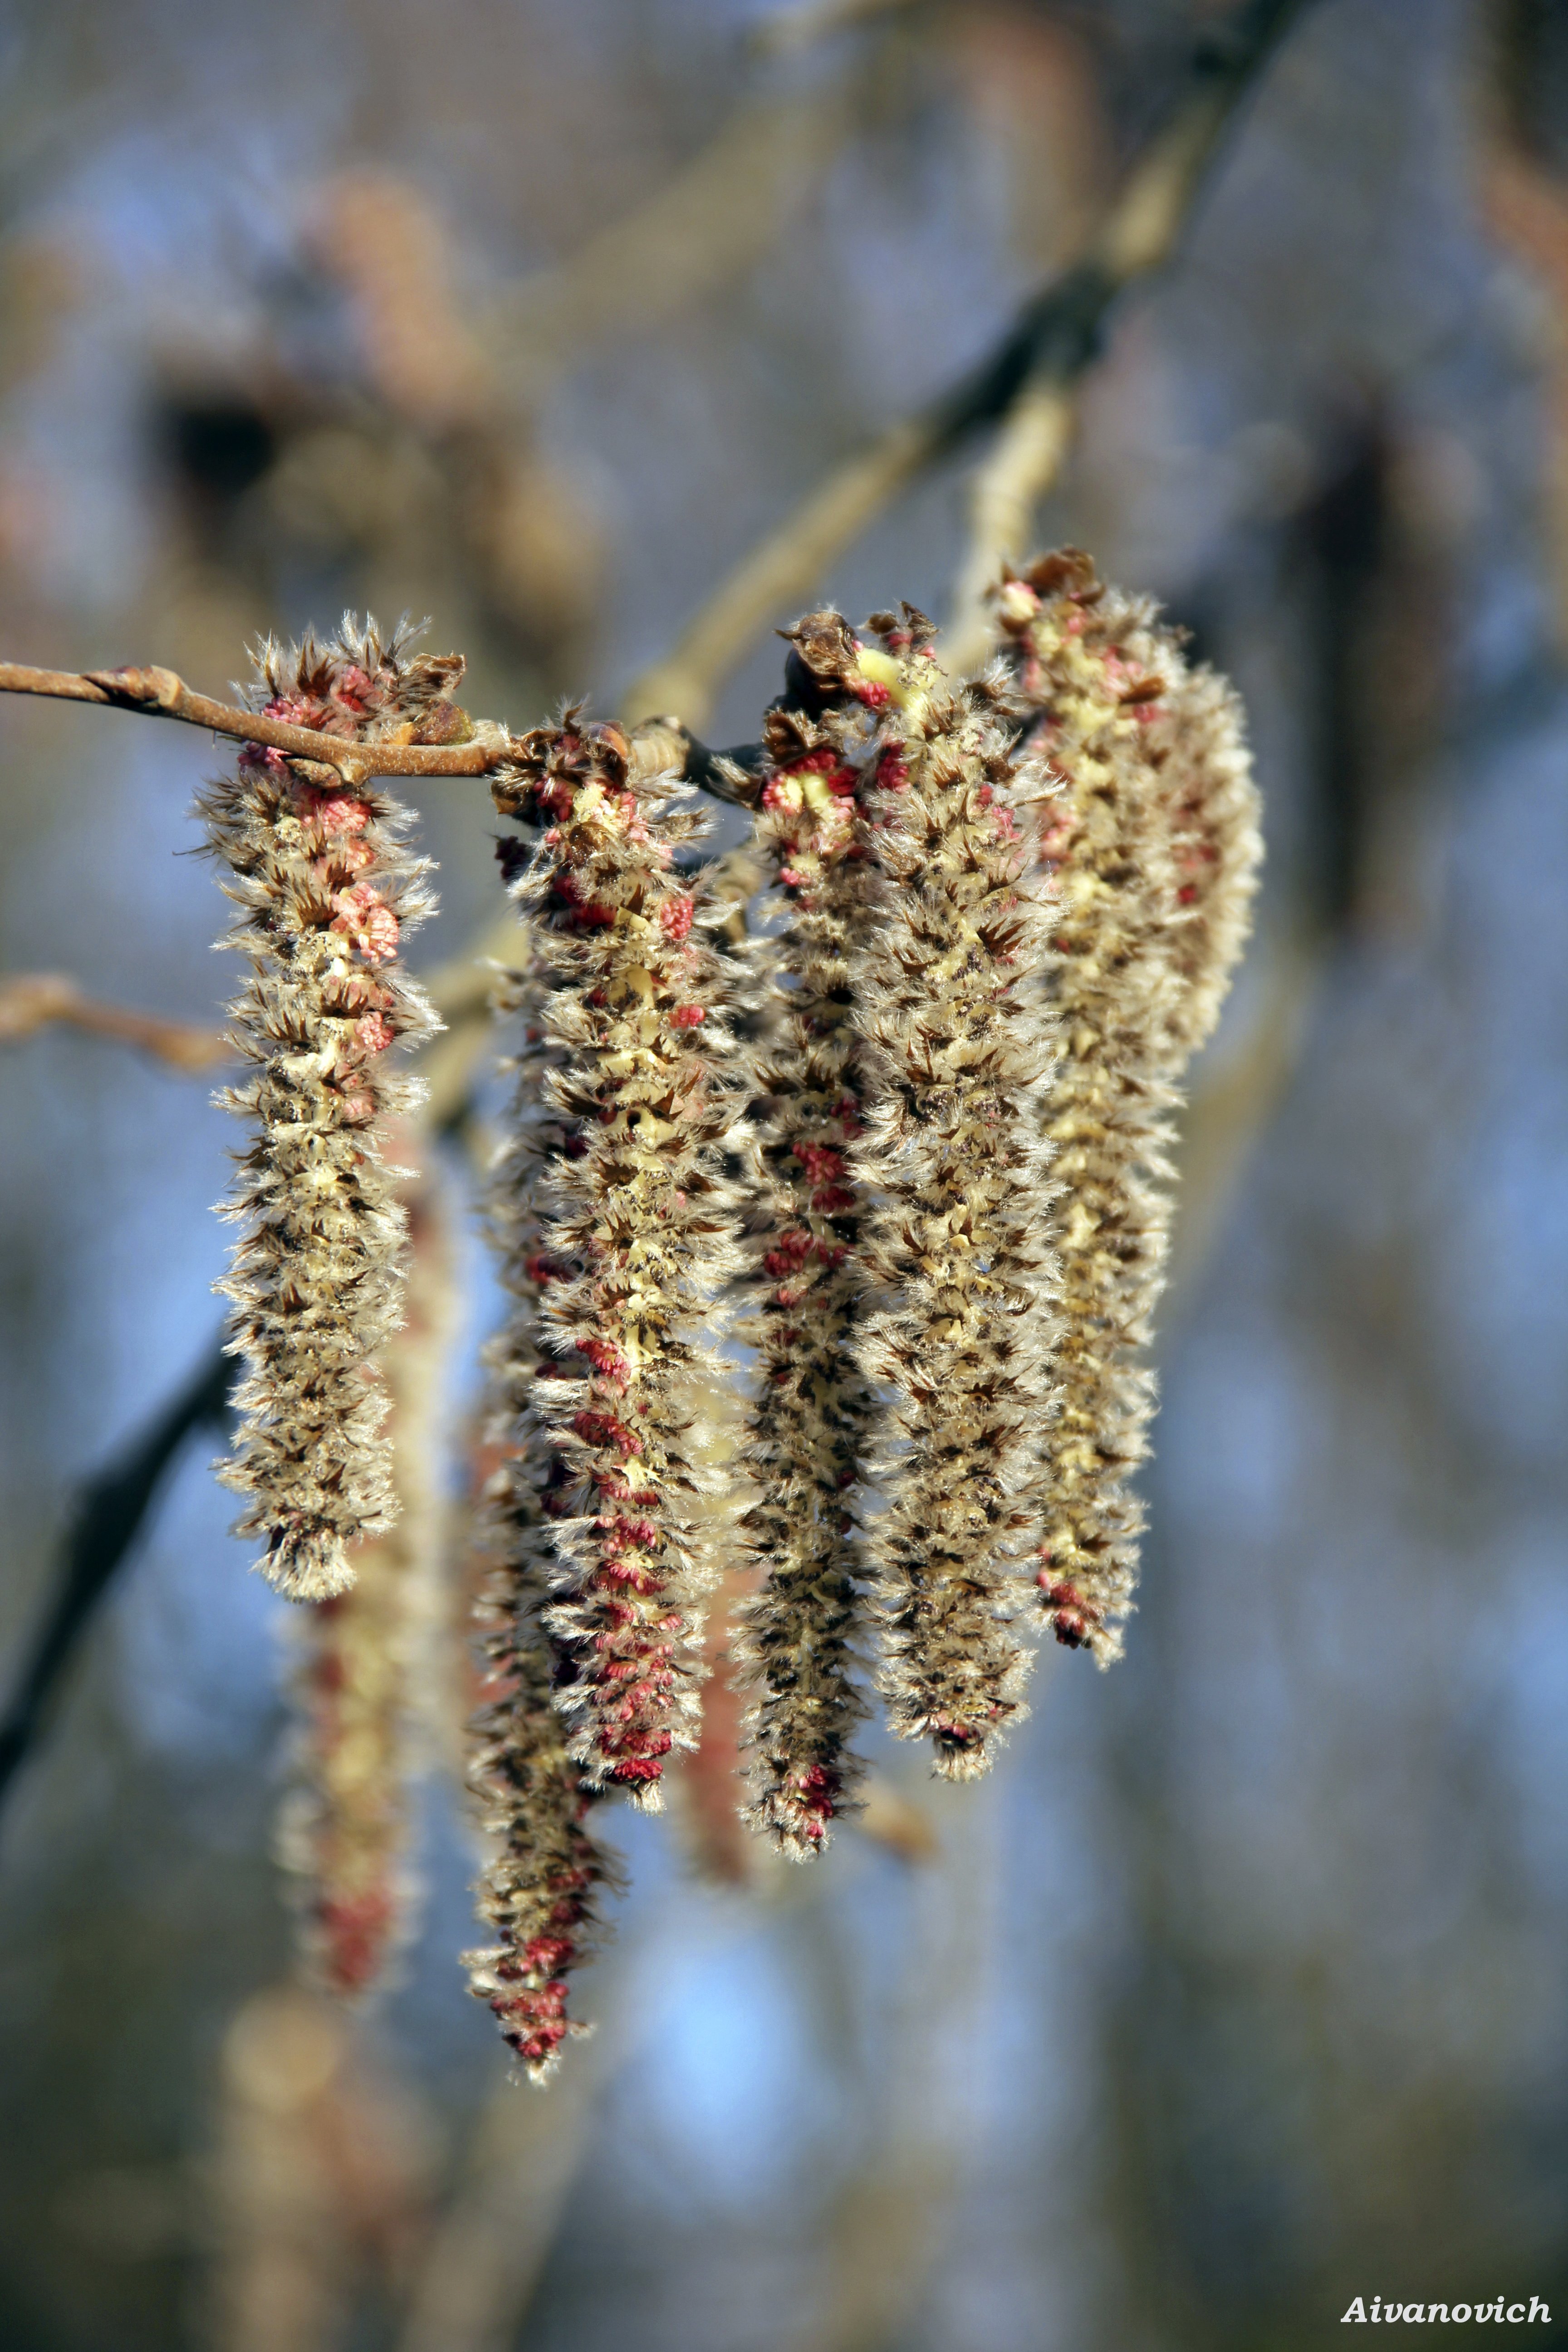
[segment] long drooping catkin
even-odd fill
[[[875,842],[882,877],[879,927],[856,960],[853,984],[873,1097],[864,1135],[848,1154],[855,1177],[879,1196],[866,1244],[868,1265],[891,1298],[866,1325],[860,1352],[867,1376],[895,1387],[894,1435],[877,1473],[887,1500],[871,1530],[885,1628],[882,1681],[896,1732],[932,1739],[940,1773],[968,1779],[988,1767],[991,1741],[1019,1711],[1028,1654],[1014,1635],[1020,1557],[1038,1545],[1040,1459],[1049,1401],[1055,1270],[1046,1233],[1050,1188],[1042,1104],[1057,1047],[1046,988],[1052,917],[1026,870],[1034,861],[1039,783],[988,683],[956,688],[937,668],[912,614],[913,637],[889,660]]]
[[[584,2030],[567,2014],[571,1976],[601,1940],[600,1892],[618,1883],[615,1868],[586,1826],[596,1792],[568,1748],[569,1728],[552,1696],[557,1657],[545,1623],[556,1560],[548,1405],[537,1392],[552,1382],[557,1364],[541,1342],[541,1303],[547,1288],[572,1270],[547,1252],[539,1202],[541,1185],[575,1136],[574,1123],[543,1101],[543,1073],[562,1057],[545,1043],[542,1022],[550,975],[540,967],[510,977],[500,1006],[519,1016],[524,1035],[516,1060],[512,1117],[489,1186],[489,1221],[510,1303],[505,1325],[489,1349],[491,1434],[502,1455],[483,1498],[482,1534],[489,1566],[477,1613],[486,1694],[473,1726],[468,1774],[490,1850],[479,1886],[479,1910],[495,1940],[463,1956],[474,1993],[491,2007],[506,2040],[534,2080],[544,2077],[568,2034]]]
[[[831,1822],[851,1806],[860,1768],[847,1744],[867,1706],[855,1681],[865,1607],[865,1564],[855,1495],[870,1440],[876,1402],[855,1354],[868,1281],[858,1249],[864,1200],[846,1158],[864,1122],[864,1069],[854,1025],[850,966],[869,919],[870,869],[858,817],[878,766],[876,704],[889,698],[860,671],[858,646],[837,614],[814,614],[792,634],[794,693],[768,714],[757,842],[793,915],[773,949],[779,990],[777,1027],[752,1061],[762,1196],[752,1288],[759,1306],[744,1333],[758,1349],[757,1382],[741,1455],[757,1493],[741,1522],[764,1580],[739,1614],[737,1650],[742,1678],[756,1695],[746,1722],[748,1820],[794,1859],[805,1859],[826,1844]]]
[[[679,787],[669,778],[645,775],[624,734],[572,715],[521,740],[515,766],[495,782],[497,805],[541,828],[532,855],[513,857],[513,892],[551,983],[543,994],[543,1034],[560,1057],[545,1076],[546,1101],[569,1128],[542,1181],[547,1254],[560,1272],[543,1295],[542,1344],[551,1361],[533,1382],[533,1410],[544,1419],[549,1462],[542,1496],[554,1552],[546,1627],[557,1653],[553,1698],[572,1724],[570,1748],[592,1785],[618,1784],[647,1808],[658,1805],[665,1757],[692,1743],[700,1672],[700,1595],[710,1576],[684,1503],[698,1479],[686,1438],[693,1396],[725,1371],[703,1342],[718,1290],[738,1264],[731,1236],[737,1208],[721,1164],[736,1103],[719,1068],[727,1051],[721,961],[702,937],[703,883],[674,868],[675,853],[701,835],[704,820],[669,805]]]
[[[391,1408],[389,1429],[400,1513],[392,1530],[362,1545],[351,1590],[291,1613],[294,1647],[291,1784],[279,1822],[279,1851],[290,1877],[309,1973],[328,1990],[351,1997],[373,1989],[412,1927],[416,1886],[411,1866],[411,1782],[422,1761],[421,1691],[439,1646],[439,1574],[444,1516],[441,1488],[441,1383],[456,1311],[452,1242],[439,1177],[427,1163],[405,1192],[411,1224],[405,1320],[384,1349],[382,1368]],[[399,1154],[418,1160],[417,1139],[405,1132],[391,1139]]]
[[[1053,985],[1064,1045],[1047,1113],[1061,1188],[1057,1223],[1062,1288],[1058,1414],[1051,1431],[1048,1504],[1038,1579],[1046,1614],[1060,1643],[1089,1648],[1103,1665],[1121,1654],[1121,1624],[1135,1589],[1143,1512],[1127,1480],[1146,1454],[1156,1386],[1142,1354],[1164,1278],[1172,1211],[1172,1115],[1180,1099],[1175,1085],[1192,1045],[1210,1030],[1244,937],[1259,850],[1255,805],[1235,696],[1209,672],[1189,670],[1173,633],[1156,625],[1152,604],[1100,586],[1088,559],[1069,550],[1003,583],[998,606],[1010,673],[1032,720],[1030,734],[1060,779],[1056,819],[1043,845],[1061,902]]]
[[[382,1120],[416,1099],[411,1081],[391,1075],[389,1050],[426,1038],[437,1025],[427,1001],[398,964],[403,935],[431,909],[426,865],[404,849],[407,814],[379,788],[353,792],[260,746],[246,746],[234,776],[208,787],[199,803],[212,845],[229,869],[225,891],[243,910],[227,940],[252,966],[232,1011],[234,1044],[255,1075],[220,1097],[255,1129],[226,1213],[242,1229],[225,1290],[236,1306],[234,1346],[250,1363],[237,1399],[242,1423],[224,1477],[249,1499],[236,1531],[262,1538],[261,1569],[290,1598],[326,1599],[353,1581],[346,1546],[390,1526],[395,1507],[373,1355],[397,1323],[405,1220],[381,1151]],[[345,625],[331,644],[263,648],[252,702],[272,715],[342,740],[458,740],[468,723],[447,698],[463,672],[460,660],[410,657],[405,638]]]

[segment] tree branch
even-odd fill
[[[73,1026],[87,1033],[138,1046],[177,1068],[197,1074],[208,1071],[232,1057],[230,1045],[222,1031],[178,1022],[89,999],[69,975],[26,972],[0,982],[0,1043],[19,1040],[55,1024]]]
[[[1218,140],[1283,35],[1310,0],[1244,0],[1228,23],[1205,32],[1195,43],[1182,83],[1084,255],[1027,301],[990,352],[957,383],[837,468],[799,509],[748,554],[705,603],[669,656],[636,680],[622,701],[629,715],[671,710],[696,727],[703,724],[717,687],[771,615],[809,596],[827,565],[905,484],[951,453],[980,429],[1007,417],[1025,392],[1059,403],[1100,355],[1108,314],[1120,295],[1168,259],[1186,225]],[[1068,444],[1064,422],[1057,415],[1048,433],[1033,427],[1034,480],[1044,487]]]
[[[203,1425],[222,1425],[226,1420],[231,1391],[239,1373],[236,1360],[216,1347],[187,1384],[152,1424],[110,1464],[89,1478],[79,1491],[68,1532],[62,1546],[52,1593],[14,1697],[0,1724],[0,1803],[44,1727],[54,1695],[113,1579],[131,1551],[166,1474],[188,1438]]]
[[[472,777],[488,774],[513,755],[511,739],[503,728],[479,724],[468,742],[445,746],[342,740],[216,701],[192,690],[174,672],[159,667],[128,667],[86,673],[70,673],[0,661],[0,691],[89,702],[184,721],[225,736],[268,746],[336,772],[352,790],[374,776]]]

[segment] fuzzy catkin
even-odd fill
[[[1173,824],[1172,845],[1176,871],[1176,919],[1173,957],[1182,983],[1169,1007],[1167,1050],[1172,1075],[1180,1075],[1191,1055],[1212,1034],[1250,933],[1263,855],[1261,796],[1254,780],[1243,705],[1228,680],[1205,666],[1179,677],[1169,717],[1167,776]]]
[[[1211,1028],[1245,933],[1259,851],[1256,808],[1235,695],[1210,672],[1190,670],[1174,633],[1157,625],[1153,604],[1100,584],[1088,558],[1069,549],[1003,583],[997,606],[1009,673],[1029,719],[1029,736],[1060,779],[1054,822],[1041,845],[1060,900],[1052,986],[1064,1043],[1046,1115],[1062,1187],[1055,1233],[1061,1268],[1060,1404],[1049,1441],[1047,1510],[1037,1579],[1046,1619],[1064,1646],[1087,1646],[1103,1666],[1118,1657],[1137,1579],[1143,1510],[1128,1480],[1147,1454],[1157,1387],[1143,1356],[1165,1275],[1173,1209],[1171,1150],[1178,1078],[1192,1045]]]
[[[468,1773],[489,1851],[479,1885],[479,1911],[494,1940],[463,1956],[473,1992],[489,2006],[508,2043],[534,2081],[549,2074],[567,2036],[585,2030],[568,2011],[572,1974],[602,1941],[601,1895],[619,1883],[616,1867],[587,1827],[596,1792],[568,1749],[568,1725],[553,1703],[554,1650],[545,1623],[556,1553],[548,1507],[552,1458],[536,1387],[554,1376],[555,1362],[541,1344],[542,1301],[548,1286],[567,1270],[546,1251],[538,1198],[542,1178],[565,1150],[572,1127],[543,1102],[542,1076],[553,1055],[542,1028],[548,975],[540,969],[508,977],[497,1010],[518,1014],[523,1029],[510,1128],[491,1176],[488,1218],[510,1304],[504,1327],[489,1349],[490,1425],[502,1457],[486,1489],[481,1525],[489,1568],[477,1612],[485,1696],[471,1729]]]
[[[891,1437],[876,1472],[887,1503],[871,1526],[884,1638],[881,1679],[895,1732],[931,1738],[941,1775],[966,1780],[988,1768],[993,1738],[1020,1714],[1029,1654],[1013,1630],[1024,1592],[1017,1563],[1038,1544],[1040,1450],[1050,1403],[1055,1266],[1045,1232],[1051,1191],[1042,1104],[1058,1047],[1046,989],[1052,916],[1028,874],[1041,787],[990,680],[957,687],[934,664],[923,623],[907,609],[902,631],[876,615],[889,650],[859,660],[884,689],[874,827],[867,829],[882,875],[879,925],[856,958],[853,983],[873,1099],[849,1166],[879,1203],[868,1222],[867,1262],[889,1299],[865,1325],[859,1353],[868,1378],[895,1389]]]
[[[513,894],[545,972],[543,1034],[559,1056],[544,1078],[545,1102],[567,1122],[563,1143],[541,1179],[547,1254],[559,1271],[542,1299],[542,1345],[550,1360],[532,1385],[549,1457],[542,1506],[552,1525],[554,1559],[545,1625],[556,1654],[553,1699],[571,1725],[570,1749],[593,1786],[618,1785],[646,1810],[658,1807],[666,1758],[694,1744],[700,1674],[701,1598],[711,1571],[686,1503],[700,1478],[687,1438],[695,1397],[726,1371],[703,1341],[718,1292],[735,1269],[736,1202],[721,1164],[736,1108],[725,1065],[724,975],[701,928],[709,911],[701,877],[675,869],[674,855],[705,830],[702,817],[670,805],[682,788],[670,776],[649,772],[621,730],[567,717],[521,740],[516,762],[493,786],[498,807],[540,827],[532,854],[507,844]]]
[[[423,1759],[419,1695],[438,1645],[438,1582],[443,1517],[439,1456],[440,1390],[455,1310],[450,1239],[440,1183],[428,1169],[406,1191],[412,1233],[406,1318],[383,1356],[400,1517],[391,1531],[361,1546],[350,1591],[293,1612],[291,1785],[279,1820],[279,1853],[290,1878],[308,1975],[326,1990],[351,1998],[373,1990],[412,1930],[416,1890],[409,1863],[411,1782]],[[417,1159],[416,1139],[405,1133],[392,1139],[399,1152]]]
[[[861,806],[877,773],[875,707],[889,698],[860,671],[859,646],[837,614],[822,612],[792,631],[794,692],[767,714],[757,846],[792,909],[789,926],[773,946],[777,1026],[752,1058],[760,1206],[751,1286],[757,1307],[743,1334],[758,1349],[756,1385],[741,1455],[756,1491],[741,1525],[764,1580],[738,1614],[736,1650],[742,1681],[757,1694],[745,1721],[749,1822],[793,1859],[805,1860],[826,1844],[832,1822],[852,1809],[862,1766],[848,1745],[867,1706],[856,1682],[866,1614],[866,1566],[856,1498],[875,1423],[876,1402],[855,1353],[868,1284],[859,1247],[865,1202],[847,1162],[866,1115],[864,1062],[854,1025],[851,964],[872,918]]]
[[[233,1348],[249,1360],[233,1456],[219,1475],[248,1499],[236,1531],[263,1539],[259,1568],[290,1598],[319,1601],[345,1591],[353,1579],[346,1547],[391,1526],[396,1508],[373,1356],[398,1322],[406,1221],[382,1152],[383,1121],[417,1100],[416,1084],[391,1072],[391,1049],[421,1042],[438,1027],[428,1001],[399,964],[404,935],[432,909],[427,865],[403,846],[409,814],[375,785],[352,792],[321,768],[310,772],[270,748],[245,746],[235,775],[207,787],[197,804],[241,915],[224,943],[247,958],[251,972],[231,1009],[233,1044],[255,1073],[218,1098],[254,1128],[226,1214],[242,1228],[224,1291],[235,1305]],[[410,656],[407,637],[346,622],[334,640],[261,649],[251,704],[289,722],[347,740],[453,741],[469,730],[448,696],[463,673],[459,659]]]

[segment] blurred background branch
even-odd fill
[[[909,483],[986,426],[1010,420],[1008,436],[976,488],[974,525],[961,586],[957,625],[942,654],[955,670],[970,667],[984,649],[980,601],[1003,556],[1022,554],[1034,512],[1064,456],[1070,427],[1069,394],[1100,354],[1106,320],[1120,295],[1169,258],[1201,187],[1205,170],[1228,121],[1307,0],[1244,0],[1232,17],[1197,39],[1175,95],[1082,256],[1026,304],[991,351],[955,384],[835,470],[790,518],[747,554],[708,598],[669,654],[626,689],[626,707],[634,719],[668,711],[697,730],[706,725],[715,692],[763,625],[813,596],[827,566]]]
[[[16,974],[0,981],[0,1043],[16,1041],[57,1024],[138,1047],[176,1068],[198,1075],[215,1068],[228,1058],[230,1050],[225,1033],[104,1003],[89,998],[69,976],[57,973]]]
[[[0,1722],[0,1802],[49,1722],[58,1691],[77,1650],[115,1579],[129,1559],[172,1467],[190,1439],[203,1430],[221,1431],[226,1427],[231,1392],[237,1376],[233,1359],[215,1349],[149,1426],[84,1485],[75,1501],[43,1621],[37,1629]]]

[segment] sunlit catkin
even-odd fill
[[[348,1545],[389,1527],[396,1509],[373,1355],[399,1320],[405,1219],[382,1151],[382,1121],[417,1098],[410,1080],[392,1075],[392,1049],[425,1039],[437,1024],[426,999],[400,967],[403,937],[431,909],[426,865],[405,851],[406,811],[374,784],[351,791],[323,768],[304,769],[272,749],[246,745],[235,775],[207,787],[198,804],[240,916],[225,943],[247,957],[251,972],[231,1010],[233,1043],[254,1074],[220,1097],[253,1129],[226,1213],[242,1229],[225,1290],[235,1305],[233,1346],[247,1359],[234,1456],[220,1475],[248,1499],[236,1531],[262,1539],[261,1569],[290,1598],[324,1600],[353,1581]],[[410,656],[406,639],[346,625],[331,643],[263,648],[251,702],[272,716],[346,740],[454,741],[468,725],[447,698],[463,672],[460,661]]]
[[[559,1057],[544,1077],[545,1102],[567,1122],[563,1146],[541,1179],[547,1255],[560,1271],[542,1297],[542,1346],[548,1360],[531,1386],[550,1461],[541,1497],[554,1548],[546,1626],[556,1652],[553,1700],[571,1724],[570,1749],[593,1786],[618,1785],[647,1809],[658,1805],[665,1758],[694,1742],[703,1592],[712,1575],[686,1505],[700,1476],[686,1440],[694,1399],[727,1371],[704,1343],[718,1291],[735,1268],[735,1202],[721,1164],[736,1103],[721,1067],[728,1050],[721,961],[704,937],[704,884],[674,859],[705,830],[702,817],[671,805],[682,788],[670,776],[647,773],[621,730],[569,716],[521,740],[515,764],[493,786],[498,806],[538,828],[532,852],[510,844],[513,894],[550,983],[542,994],[543,1035]]]
[[[572,1975],[602,1940],[601,1894],[616,1884],[616,1870],[586,1826],[596,1790],[568,1749],[569,1726],[553,1701],[557,1657],[546,1623],[556,1550],[550,1505],[555,1474],[549,1436],[550,1409],[537,1392],[555,1377],[555,1360],[541,1344],[542,1299],[571,1269],[547,1253],[538,1194],[575,1132],[574,1122],[543,1101],[544,1069],[561,1061],[543,1038],[542,1013],[551,976],[542,967],[508,978],[498,1009],[516,1015],[522,1030],[509,1129],[491,1177],[488,1218],[510,1307],[501,1330],[489,1349],[491,1438],[501,1457],[482,1499],[480,1535],[489,1570],[479,1599],[478,1623],[483,1674],[480,1708],[473,1723],[468,1771],[489,1850],[478,1889],[479,1912],[494,1940],[463,1956],[474,1993],[489,2004],[507,2042],[533,2080],[543,2079],[569,2035],[584,2030],[568,2012]]]
[[[1068,550],[1003,583],[997,606],[1010,674],[1030,718],[1028,735],[1058,778],[1058,799],[1042,847],[1060,900],[1052,983],[1063,1046],[1046,1115],[1061,1188],[1055,1227],[1061,1268],[1060,1403],[1050,1438],[1047,1507],[1038,1580],[1046,1616],[1061,1643],[1089,1648],[1103,1665],[1118,1655],[1137,1577],[1142,1507],[1128,1479],[1147,1454],[1156,1384],[1144,1358],[1169,1250],[1174,1086],[1193,1045],[1210,1031],[1246,932],[1259,851],[1256,803],[1235,695],[1211,672],[1189,669],[1173,632],[1157,625],[1152,604],[1100,585],[1087,557]]]
[[[1021,1562],[1039,1543],[1039,1466],[1050,1398],[1055,1271],[1047,1234],[1050,1183],[1043,1107],[1056,1053],[1056,1023],[1046,995],[1053,918],[1035,879],[1040,782],[989,682],[957,687],[938,667],[924,640],[930,631],[908,610],[902,630],[878,615],[886,651],[861,653],[861,667],[882,691],[874,824],[867,830],[880,870],[879,919],[856,959],[852,982],[868,1075],[866,1131],[848,1154],[853,1176],[879,1198],[868,1225],[867,1261],[889,1299],[866,1324],[860,1352],[866,1375],[895,1391],[891,1436],[877,1470],[887,1505],[870,1524],[883,1624],[882,1683],[895,1731],[932,1740],[939,1773],[969,1779],[988,1767],[993,1739],[1019,1714],[1028,1654],[1016,1634]]]
[[[741,1522],[763,1580],[740,1613],[736,1656],[754,1698],[746,1722],[748,1820],[794,1859],[806,1859],[826,1844],[832,1822],[850,1807],[861,1768],[848,1743],[867,1706],[855,1680],[865,1631],[865,1563],[856,1495],[872,1433],[875,1402],[856,1352],[868,1282],[858,1244],[866,1201],[847,1163],[865,1116],[863,1054],[854,1024],[851,965],[871,918],[872,871],[859,819],[878,771],[876,705],[889,698],[860,671],[859,646],[837,614],[811,614],[794,631],[789,688],[766,719],[757,845],[791,911],[787,927],[773,944],[777,1022],[752,1060],[760,1186],[751,1289],[757,1307],[743,1334],[757,1349],[756,1381],[741,1458],[756,1493]]]

